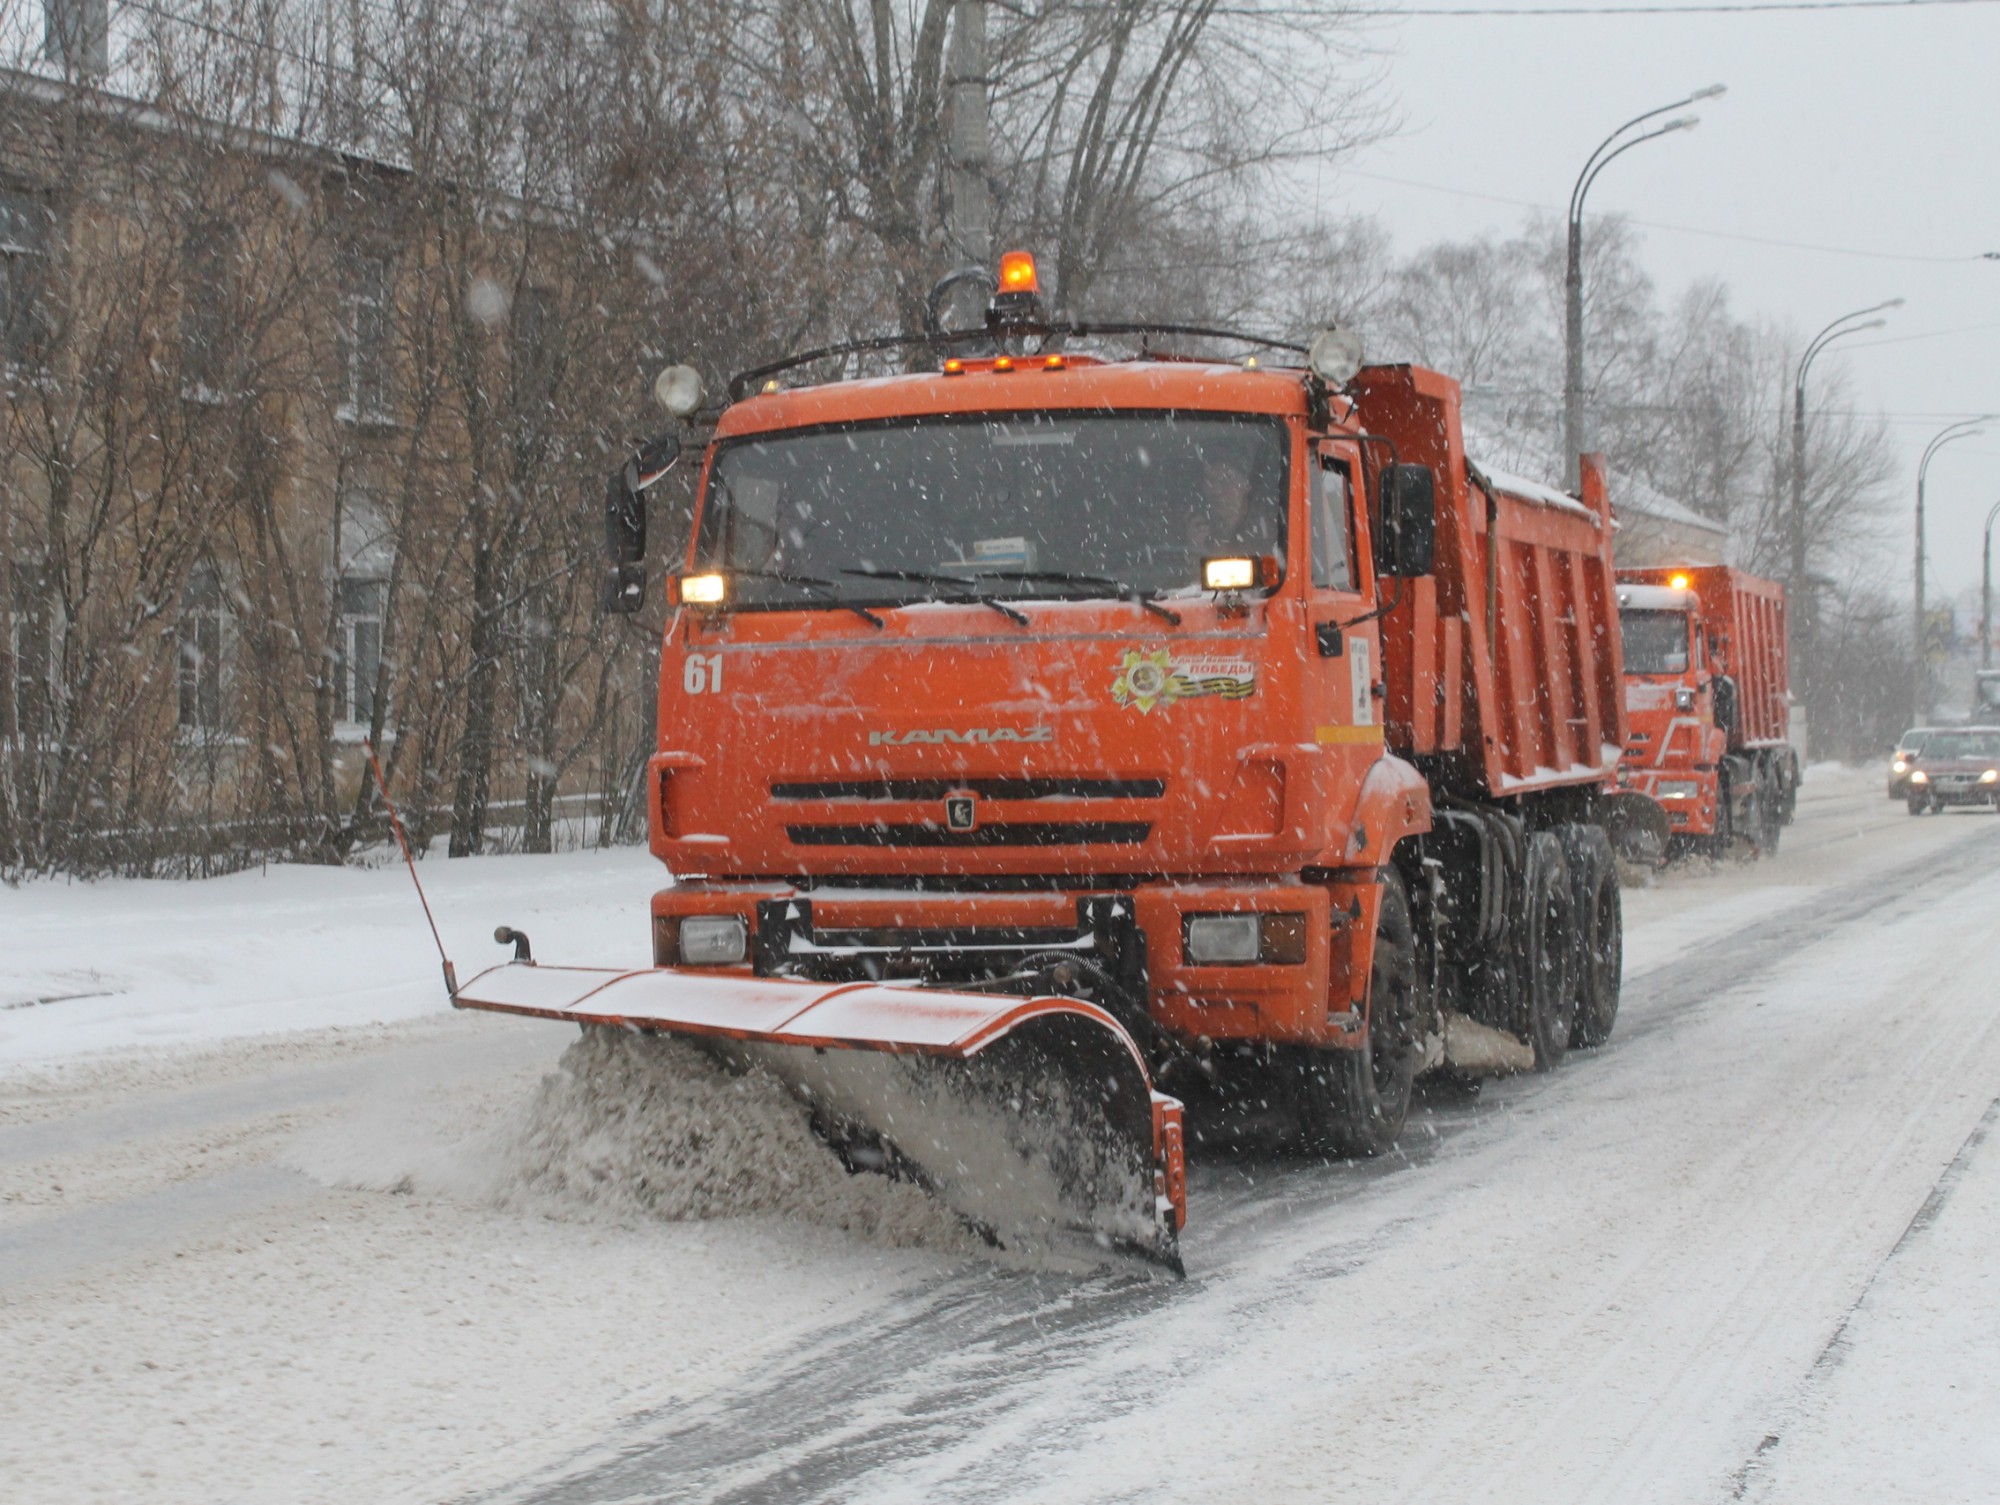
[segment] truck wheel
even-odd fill
[[[1753,839],[1759,857],[1775,856],[1779,848],[1784,819],[1781,794],[1776,776],[1767,769],[1760,774],[1754,798]]]
[[[1578,918],[1568,867],[1559,838],[1549,832],[1536,832],[1529,839],[1524,886],[1525,903],[1518,938],[1518,955],[1524,978],[1525,1018],[1520,1032],[1534,1049],[1536,1071],[1553,1071],[1566,1056],[1576,1017],[1580,944]]]
[[[1619,1006],[1622,977],[1622,899],[1613,848],[1607,833],[1597,825],[1571,824],[1560,831],[1570,869],[1578,919],[1583,938],[1575,1018],[1568,1044],[1575,1049],[1605,1044],[1612,1032]]]
[[[1370,982],[1368,1039],[1362,1048],[1306,1051],[1298,1097],[1301,1136],[1307,1151],[1366,1159],[1392,1149],[1406,1121],[1417,1060],[1421,981],[1412,911],[1402,878],[1393,871],[1385,873]]]

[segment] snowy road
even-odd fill
[[[1972,814],[1911,821],[1870,776],[1821,774],[1777,861],[1680,874],[1630,893],[1626,1005],[1615,1040],[1556,1074],[1425,1101],[1400,1160],[1367,1165],[1219,1164],[1197,1169],[1184,1284],[1000,1270],[929,1249],[891,1249],[793,1218],[684,1223],[530,1210],[482,1199],[438,1124],[498,1122],[567,1042],[505,1021],[417,1017],[390,1026],[56,1064],[62,1031],[44,1024],[0,1088],[0,1471],[43,1499],[620,1501],[1295,1499],[1566,1501],[1985,1500],[2000,1492],[2000,1283],[1987,1256],[2000,1229],[2000,820]],[[599,902],[609,881],[584,874],[578,903]]]

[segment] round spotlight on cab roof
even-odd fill
[[[1331,387],[1344,388],[1360,370],[1364,362],[1362,339],[1355,330],[1335,327],[1319,331],[1308,345],[1307,366]]]
[[[653,387],[653,395],[660,406],[668,413],[677,418],[687,418],[700,407],[703,395],[701,376],[693,367],[685,365],[672,365],[663,369],[656,378]]]

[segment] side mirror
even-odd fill
[[[644,492],[670,469],[680,454],[680,440],[670,433],[648,441],[632,459],[608,478],[604,503],[606,570],[600,607],[605,614],[633,614],[643,606],[646,577],[647,512]]]
[[[1738,697],[1736,682],[1728,676],[1717,676],[1712,681],[1714,722],[1725,731],[1734,730],[1737,721]]]
[[[1377,574],[1390,577],[1416,577],[1430,574],[1433,568],[1436,524],[1435,479],[1429,467],[1419,464],[1395,464],[1384,469],[1379,484],[1374,550]]]

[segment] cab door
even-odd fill
[[[1307,494],[1309,653],[1316,655],[1308,700],[1314,715],[1314,738],[1326,763],[1322,787],[1332,790],[1356,790],[1370,765],[1382,754],[1382,704],[1375,691],[1381,676],[1379,627],[1375,620],[1360,621],[1369,613],[1370,562],[1364,557],[1359,501],[1361,474],[1356,446],[1322,439],[1311,444]],[[1337,819],[1345,822],[1352,798],[1338,801]],[[1346,838],[1342,830],[1331,833],[1336,841]]]

